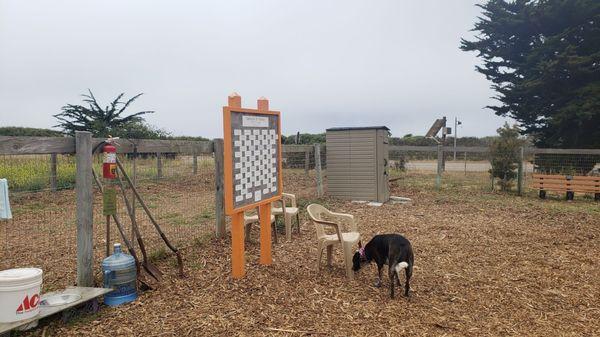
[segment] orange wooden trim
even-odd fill
[[[237,279],[244,277],[245,273],[245,258],[244,235],[244,215],[243,211],[238,213],[232,214],[232,223],[231,227],[232,245],[232,256],[231,260],[232,268],[232,278]]]
[[[543,186],[550,187],[557,187],[574,188],[587,189],[596,190],[600,190],[600,186],[599,185],[595,185],[575,184],[569,184],[549,183],[533,183],[532,186],[537,187],[545,187]]]
[[[228,106],[237,108],[241,107],[241,96],[234,92],[230,95],[228,97]]]
[[[255,208],[261,204],[270,203],[279,200],[283,191],[282,166],[281,124],[281,115],[279,111],[264,111],[256,109],[241,108],[226,106],[223,108],[224,138],[224,181],[225,213],[229,215]],[[231,148],[232,148],[231,129],[231,112],[238,112],[251,114],[270,115],[274,115],[278,117],[278,133],[279,141],[278,148],[279,166],[278,173],[279,193],[268,199],[261,200],[260,202],[251,204],[238,208],[234,208],[233,195],[233,179],[232,174],[233,166]]]
[[[531,188],[543,190],[567,191],[581,192],[590,193],[600,193],[600,187],[577,186],[560,184],[534,184]]]
[[[228,216],[233,214],[233,196],[232,192],[233,184],[232,170],[233,166],[231,148],[232,148],[231,129],[231,112],[228,107],[223,107],[224,138],[224,185],[225,212]]]
[[[257,106],[259,111],[268,111],[269,109],[269,102],[267,98],[262,97],[257,100]]]
[[[585,181],[600,182],[600,177],[596,176],[574,176],[572,180],[577,181]]]
[[[531,176],[535,179],[546,180],[552,179],[559,180],[567,180],[567,175],[545,174],[534,174]],[[600,177],[594,176],[590,176],[572,175],[570,181],[578,180],[583,181],[600,181]]]
[[[272,263],[271,248],[272,250],[271,235],[271,203],[268,203],[259,205],[260,234],[260,263],[264,265],[271,265]]]
[[[223,107],[224,111],[226,109],[230,112],[237,112],[248,113],[252,114],[252,113],[256,114],[271,115],[275,115],[280,116],[280,111],[268,110],[264,111],[256,109],[245,108],[241,108],[228,106]]]
[[[542,184],[564,184],[568,185],[589,186],[600,186],[600,182],[583,180],[560,180],[553,179],[549,180],[533,180],[532,184],[533,183]]]

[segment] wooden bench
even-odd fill
[[[574,193],[587,193],[594,194],[596,201],[600,200],[600,176],[579,176],[563,175],[541,174],[533,174],[532,188],[539,190],[539,197],[543,199],[546,197],[546,191],[565,192],[567,200],[573,200]]]

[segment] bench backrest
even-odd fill
[[[600,176],[575,176],[561,175],[539,174],[533,174],[533,178],[532,187],[540,190],[563,191],[568,191],[586,193],[600,193]]]

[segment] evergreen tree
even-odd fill
[[[461,49],[465,51],[477,51],[484,64],[475,68],[493,83],[492,87],[497,93],[496,98],[501,104],[497,106],[487,106],[498,115],[512,117],[521,124],[524,133],[535,136],[535,144],[542,147],[583,148],[600,148],[600,0],[490,0],[481,6],[483,13],[473,30],[479,33],[474,41],[461,40]]]
[[[516,126],[509,126],[506,122],[505,125],[497,130],[499,136],[492,141],[489,147],[490,151],[490,162],[492,167],[489,171],[493,178],[500,178],[498,183],[500,186],[502,191],[506,191],[510,189],[517,174],[516,170],[519,160],[518,151],[525,141],[524,139],[519,138],[519,128]]]
[[[53,116],[60,122],[55,126],[61,128],[68,134],[73,134],[77,131],[90,131],[96,137],[106,137],[109,135],[116,136],[130,129],[135,130],[139,132],[140,126],[144,128],[142,115],[154,112],[152,111],[143,111],[137,112],[128,116],[122,116],[125,111],[141,94],[136,95],[126,101],[122,101],[124,93],[119,94],[107,107],[102,108],[90,89],[88,94],[83,94],[83,100],[88,106],[69,104],[62,107],[62,112]]]

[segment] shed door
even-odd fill
[[[327,166],[327,193],[333,197],[347,198],[351,190],[350,169],[350,132],[346,130],[342,131],[328,131],[326,134],[326,148],[327,154],[326,158]]]

